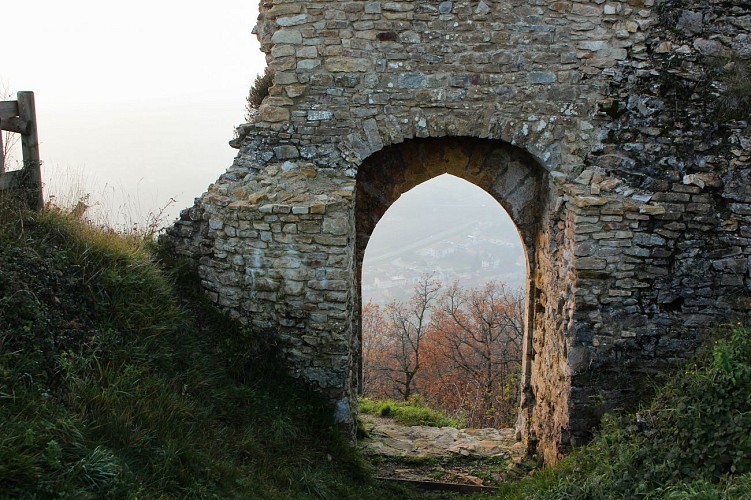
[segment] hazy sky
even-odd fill
[[[256,0],[222,0],[211,2],[164,0],[113,2],[86,0],[16,0],[1,3],[3,50],[0,59],[0,88],[35,91],[43,170],[48,191],[66,196],[70,184],[82,186],[96,198],[105,198],[106,210],[137,219],[166,204],[171,196],[178,200],[169,211],[173,216],[207,188],[231,163],[236,151],[227,145],[235,126],[243,122],[245,97],[255,75],[264,70],[265,62],[252,29],[258,16]]]
[[[144,221],[148,212],[156,213],[174,197],[176,201],[168,208],[166,224],[194,201],[231,163],[237,151],[227,146],[236,125],[244,121],[245,97],[255,76],[264,70],[265,60],[251,31],[258,17],[256,0],[221,0],[208,7],[209,2],[165,0],[132,0],[117,3],[98,0],[15,0],[1,4],[3,52],[0,58],[0,88],[35,91],[39,134],[46,193],[69,202],[88,192],[92,195],[94,217],[103,212],[110,222],[120,225]],[[423,203],[439,205],[444,197],[423,198]],[[407,217],[416,212],[411,209],[391,215]],[[447,177],[433,186],[459,181]],[[509,239],[519,239],[511,229]],[[454,191],[462,186],[443,187]]]

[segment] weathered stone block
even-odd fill
[[[273,148],[274,154],[277,159],[281,160],[294,159],[299,158],[299,151],[296,146],[288,145],[282,145]]]
[[[268,106],[261,106],[258,117],[261,121],[272,122],[277,122],[288,121],[290,118],[290,110],[284,107]]]
[[[634,235],[633,240],[637,245],[646,246],[661,246],[665,244],[666,240],[658,235],[645,233],[638,233]]]
[[[349,57],[333,57],[325,60],[325,66],[328,71],[333,72],[343,72],[347,73],[354,72],[367,72],[371,70],[372,64],[369,59]]]
[[[306,72],[311,71],[321,66],[320,60],[316,59],[302,59],[297,61],[296,68],[298,72]]]
[[[272,36],[271,41],[277,44],[290,44],[297,45],[302,43],[302,34],[299,30],[291,29],[282,29],[275,32]]]
[[[601,206],[607,204],[607,198],[594,196],[574,196],[572,200],[577,207],[584,208],[595,206]]]
[[[319,244],[327,246],[346,246],[349,242],[348,238],[344,237],[338,237],[317,235],[314,237],[314,241]]]
[[[416,89],[425,87],[427,83],[427,77],[422,73],[403,73],[398,76],[397,80],[399,88],[412,89]]]
[[[316,221],[301,221],[298,225],[299,231],[305,233],[321,233],[321,226],[320,222]]]
[[[682,10],[675,28],[687,34],[692,35],[700,33],[703,29],[703,16],[701,12],[696,12],[689,10]]]
[[[557,82],[557,77],[555,73],[551,72],[545,72],[533,71],[528,74],[528,81],[533,84],[549,84]]]
[[[331,280],[326,279],[322,280],[312,280],[307,283],[308,287],[314,290],[339,291],[344,291],[348,290],[349,286],[348,282],[344,280]]]
[[[601,15],[602,11],[600,7],[596,5],[585,4],[581,3],[573,3],[571,10],[571,14],[586,17],[597,17]]]
[[[607,263],[606,259],[597,257],[584,257],[576,259],[575,264],[576,268],[580,270],[602,270],[606,268]]]
[[[307,112],[307,120],[311,121],[322,120],[329,120],[333,117],[333,113],[329,111],[319,110],[312,110]]]
[[[292,16],[284,17],[280,17],[275,20],[278,25],[283,27],[294,26],[298,25],[303,24],[308,20],[308,14],[298,14]],[[301,43],[299,42],[290,42],[293,43]]]

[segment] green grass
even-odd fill
[[[428,407],[424,400],[418,397],[414,397],[407,401],[381,400],[377,400],[366,398],[360,398],[358,406],[359,412],[372,415],[391,418],[398,423],[408,426],[455,427],[460,428],[464,426],[461,420],[449,418],[441,412]]]
[[[676,375],[637,416],[608,416],[603,422],[602,430],[593,442],[569,456],[555,468],[540,470],[527,480],[505,487],[500,498],[708,498],[748,498],[751,494],[751,369],[751,330],[738,326],[731,331],[728,338],[719,340],[709,353]]]
[[[0,497],[42,498],[55,497],[84,498],[388,498],[410,496],[409,492],[373,485],[362,459],[331,422],[332,408],[314,392],[286,375],[276,357],[273,332],[250,332],[218,312],[203,299],[193,268],[176,262],[168,273],[154,255],[154,243],[89,225],[55,208],[38,214],[0,209]]]

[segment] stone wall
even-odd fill
[[[731,100],[744,98],[743,78],[731,78],[748,67],[751,51],[749,2],[631,0],[627,1],[326,1],[276,1],[263,4],[256,29],[275,81],[252,123],[239,127],[237,160],[167,234],[178,253],[198,259],[202,282],[210,297],[230,314],[258,328],[273,328],[285,340],[290,369],[336,400],[338,419],[351,422],[358,364],[359,270],[365,243],[381,215],[403,191],[421,181],[449,170],[487,190],[511,213],[523,237],[529,259],[528,318],[519,431],[550,463],[587,438],[604,410],[632,405],[643,383],[690,357],[711,326],[750,314],[751,169],[748,112]]]

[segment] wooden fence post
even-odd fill
[[[23,163],[23,168],[16,171],[6,171],[2,141],[0,137],[0,190],[7,190],[16,191],[30,209],[40,210],[44,205],[42,188],[41,167],[37,129],[34,96],[33,92],[27,91],[17,92],[17,101],[0,101],[0,135],[3,130],[21,134],[21,144]]]
[[[29,123],[26,133],[21,136],[23,162],[24,170],[26,170],[26,187],[28,190],[28,198],[29,207],[39,211],[43,207],[44,203],[42,187],[41,166],[39,154],[39,143],[37,130],[34,95],[32,91],[22,91],[17,93],[18,109],[20,119]]]
[[[5,171],[5,155],[3,141],[3,133],[1,128],[0,130],[0,175],[2,175]]]

